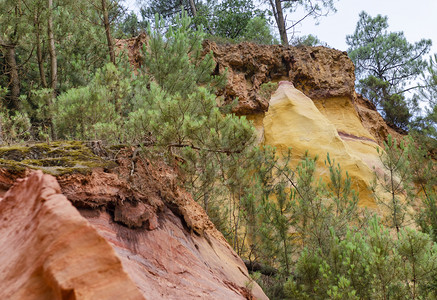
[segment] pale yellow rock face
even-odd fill
[[[363,127],[350,99],[346,98],[333,98],[314,102],[297,89],[289,82],[281,82],[276,92],[272,95],[269,108],[263,119],[264,143],[275,147],[280,151],[285,151],[291,146],[294,159],[292,163],[297,164],[307,150],[311,156],[318,156],[319,171],[322,177],[329,176],[325,163],[327,152],[331,158],[340,163],[343,170],[348,172],[354,183],[353,188],[359,192],[360,200],[359,205],[371,208],[376,208],[376,204],[369,189],[370,184],[374,177],[373,172],[373,167],[380,169],[379,157],[376,150],[377,144],[370,133]]]

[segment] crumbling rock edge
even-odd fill
[[[0,201],[0,211],[1,215],[0,228],[0,266],[1,282],[0,299],[107,299],[111,298],[130,299],[145,299],[124,270],[120,260],[112,248],[78,212],[60,192],[60,187],[53,176],[44,174],[40,171],[34,171],[26,179],[19,179]]]
[[[31,258],[18,267],[17,263],[3,262],[0,273],[7,273],[11,281],[18,283],[0,293],[2,299],[26,299],[23,295],[33,289],[44,290],[30,299],[53,299],[60,293],[74,293],[76,299],[89,299],[87,295],[101,291],[93,291],[91,287],[104,285],[107,280],[120,280],[133,295],[123,293],[121,299],[194,299],[267,299],[260,287],[250,279],[245,265],[210,221],[201,207],[176,182],[176,173],[163,163],[149,161],[145,159],[137,159],[132,173],[132,150],[126,149],[117,159],[118,167],[110,171],[97,168],[89,174],[66,174],[58,176],[59,185],[53,177],[37,172],[29,171],[19,174],[9,174],[7,169],[0,170],[0,180],[6,189],[12,183],[5,178],[27,176],[24,180],[19,178],[0,203],[0,233],[0,246],[3,254],[17,248],[15,262],[19,261],[35,248],[39,249],[35,254],[36,264]],[[46,283],[46,273],[34,275],[31,270],[41,269],[40,265],[46,265],[52,256],[61,257],[61,266],[56,267],[64,277],[73,278],[65,282]],[[93,268],[86,275],[94,278],[88,284],[79,285],[86,277],[74,265],[81,264],[81,260],[103,262],[108,254],[114,262],[109,266],[101,266],[110,273]],[[57,218],[39,218],[40,212],[50,202],[61,210]],[[25,231],[24,235],[17,234],[14,240],[8,233],[21,230],[20,224],[28,224],[25,228],[36,228],[40,231]],[[116,292],[108,292],[106,296],[97,296],[90,299],[112,299],[118,297]],[[20,214],[20,221],[11,227],[8,220]],[[88,229],[85,233],[75,234],[77,225]],[[47,246],[38,244],[40,236],[46,236]],[[103,245],[95,252],[93,246],[97,241]],[[21,202],[21,198],[34,199]],[[93,277],[93,271],[97,271],[99,275]],[[53,225],[39,226],[47,222]],[[27,271],[21,274],[18,269]],[[59,245],[51,249],[52,244]],[[35,275],[38,280],[33,282]],[[88,256],[83,256],[84,250]],[[246,286],[252,286],[251,291]],[[11,210],[4,208],[10,206]]]

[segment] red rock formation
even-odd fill
[[[121,259],[125,268],[144,295],[153,299],[240,299],[267,298],[257,284],[253,284],[253,290],[245,288],[252,283],[245,265],[228,244],[221,233],[216,229],[203,210],[177,183],[174,171],[163,163],[156,162],[152,163],[145,159],[138,159],[133,165],[130,159],[120,158],[118,162],[120,166],[117,170],[117,174],[95,170],[90,176],[78,174],[68,175],[58,178],[64,193],[88,220],[113,247]],[[128,152],[122,153],[121,157],[130,156]]]
[[[0,275],[0,299],[77,299],[145,299],[123,268],[119,258],[109,244],[97,232],[78,212],[64,196],[60,194],[60,188],[54,177],[36,171],[24,180],[20,180],[8,191],[0,202]]]
[[[252,282],[244,264],[209,220],[202,208],[176,183],[176,173],[163,163],[151,163],[144,159],[127,159],[131,152],[124,151],[118,160],[119,166],[112,174],[96,168],[91,174],[69,174],[58,177],[61,189],[53,177],[38,172],[14,185],[5,195],[0,204],[0,249],[2,254],[0,264],[0,285],[8,287],[0,290],[0,299],[144,299],[264,299],[268,299],[258,285]],[[8,177],[8,171],[4,169],[0,172],[0,181]],[[79,210],[80,214],[61,193],[60,189]],[[4,182],[3,186],[8,187],[9,182]]]

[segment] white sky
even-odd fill
[[[346,35],[353,33],[361,11],[365,11],[373,17],[379,14],[388,16],[389,31],[403,31],[408,41],[412,43],[418,41],[423,38],[431,39],[434,43],[430,53],[437,53],[437,0],[337,0],[335,5],[337,12],[325,17],[320,18],[319,25],[314,25],[314,20],[309,18],[302,23],[302,25],[296,28],[297,35],[304,35],[311,34],[317,36],[321,41],[325,42],[331,47],[341,50],[346,50],[347,46],[345,42]],[[131,10],[138,11],[136,0],[125,0]],[[287,19],[293,19],[292,14]]]
[[[408,41],[412,43],[424,38],[433,40],[433,45],[431,53],[437,53],[437,0],[339,0],[335,5],[337,9],[336,14],[321,18],[318,26],[315,26],[313,20],[308,20],[296,31],[300,31],[302,35],[313,34],[333,48],[341,50],[346,50],[347,46],[345,42],[346,35],[353,34],[359,18],[359,13],[364,10],[373,17],[379,14],[388,16],[389,31],[403,31]]]

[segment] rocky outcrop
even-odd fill
[[[62,172],[57,176],[60,186],[52,176],[33,173],[26,180],[19,180],[5,195],[0,204],[0,247],[2,255],[0,285],[9,287],[0,291],[0,299],[224,299],[267,299],[260,287],[250,279],[245,265],[210,221],[201,207],[176,182],[176,173],[164,163],[148,161],[129,149],[119,149],[110,159],[119,166],[112,169],[95,168],[88,172],[67,174]],[[0,180],[17,175],[4,167],[0,173]],[[4,190],[10,187],[11,181],[3,181]],[[28,170],[18,176],[27,176]]]
[[[113,249],[94,227],[89,224],[60,192],[60,187],[54,177],[36,171],[25,179],[18,180],[14,186],[8,191],[0,202],[0,286],[0,299],[20,300],[28,299],[145,299],[123,268],[121,261]]]
[[[138,36],[127,39],[115,39],[115,48],[118,53],[123,52],[123,51],[127,53],[129,62],[134,68],[141,68],[142,64],[143,57],[141,52],[143,45],[147,44],[148,38],[147,34],[143,32]]]
[[[258,132],[258,142],[274,146],[281,150],[292,147],[296,164],[307,150],[311,156],[319,156],[319,173],[324,177],[327,171],[324,163],[327,153],[351,176],[355,184],[354,188],[360,193],[360,205],[377,208],[369,187],[374,177],[374,169],[381,173],[383,169],[376,148],[382,146],[389,133],[399,140],[403,136],[387,124],[372,104],[356,93],[354,83],[355,77],[353,64],[346,53],[324,47],[286,47],[279,45],[258,45],[247,43],[232,45],[220,45],[208,41],[204,43],[205,51],[212,51],[216,64],[216,73],[227,71],[228,77],[227,85],[221,93],[225,103],[230,103],[238,99],[238,103],[232,108],[236,114],[245,115],[253,122]],[[270,82],[280,82],[278,89],[271,97],[264,96],[263,85]]]
[[[285,47],[281,45],[259,45],[251,43],[231,44],[220,45],[207,40],[204,44],[205,51],[212,51],[216,64],[216,72],[224,73],[227,69],[228,79],[226,87],[222,93],[227,104],[238,98],[238,104],[234,109],[234,113],[247,115],[268,111],[269,101],[259,95],[261,85],[268,82],[285,80],[293,82],[294,86],[312,99],[318,99],[334,97],[348,96],[354,94],[354,67],[352,61],[348,58],[347,53],[324,47]]]
[[[361,137],[355,132],[348,132],[348,128],[357,128],[356,121],[361,122],[365,133],[360,129],[363,138],[371,138],[381,145],[390,133],[399,139],[403,133],[387,124],[370,101],[355,93],[355,83],[354,66],[347,53],[321,46],[316,47],[302,46],[296,47],[277,45],[259,45],[250,43],[232,44],[218,44],[207,40],[204,44],[205,51],[212,51],[216,64],[215,73],[227,72],[228,76],[227,84],[224,90],[220,92],[225,104],[231,103],[238,98],[238,104],[232,109],[236,114],[247,115],[249,119],[253,120],[257,129],[262,129],[262,119],[269,108],[270,98],[264,96],[261,90],[263,84],[271,82],[289,81],[300,91],[312,100],[325,116],[332,120],[336,119],[335,124],[343,123],[342,128],[338,128],[340,134]],[[346,116],[341,120],[341,115]],[[350,125],[350,121],[355,124]]]

